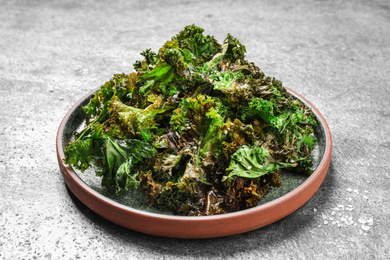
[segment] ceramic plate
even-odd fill
[[[173,215],[167,212],[162,212],[148,206],[143,192],[138,190],[129,192],[118,197],[104,190],[100,184],[101,179],[95,174],[93,168],[82,173],[77,171],[63,163],[65,144],[71,141],[75,132],[83,127],[85,116],[82,106],[86,105],[97,90],[92,91],[77,102],[66,114],[58,130],[56,144],[58,161],[62,175],[67,185],[77,198],[92,210],[103,217],[117,224],[130,229],[149,234],[168,237],[185,238],[205,238],[226,236],[250,231],[272,223],[288,215],[296,210],[309,200],[322,184],[328,170],[331,158],[332,142],[329,128],[325,120],[318,110],[307,100],[292,90],[287,89],[294,97],[300,100],[313,110],[319,125],[315,129],[315,134],[317,138],[317,145],[312,153],[314,164],[313,168],[314,172],[308,177],[303,175],[291,174],[287,172],[282,172],[282,186],[273,190],[262,199],[257,207],[244,210],[237,212],[211,216],[181,216]]]

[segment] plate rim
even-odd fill
[[[282,196],[266,203],[258,206],[240,211],[218,215],[204,216],[189,216],[167,215],[145,211],[128,206],[115,201],[105,196],[88,186],[77,174],[72,168],[64,164],[63,137],[66,124],[72,114],[80,105],[84,101],[89,98],[100,88],[94,89],[77,101],[68,111],[62,120],[57,132],[56,143],[56,147],[58,163],[65,182],[74,195],[84,204],[93,211],[104,218],[121,226],[140,232],[158,236],[180,238],[207,238],[227,236],[247,232],[265,226],[285,217],[304,205],[315,193],[321,185],[327,173],[330,164],[332,149],[332,139],[329,127],[325,119],[319,111],[305,98],[294,91],[284,86],[287,91],[307,105],[314,113],[325,133],[325,149],[324,154],[316,169],[306,180],[293,190]],[[274,211],[274,215],[269,213]]]

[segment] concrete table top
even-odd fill
[[[0,259],[249,259],[390,259],[390,60],[390,1],[334,1],[126,1],[21,1],[0,1]],[[275,223],[251,232],[223,238],[199,240],[186,240],[156,237],[125,229],[102,218],[87,208],[67,189],[57,164],[55,140],[58,127],[63,117],[73,104],[89,91],[103,84],[116,73],[131,73],[134,61],[141,58],[139,53],[150,47],[154,51],[188,24],[196,24],[221,42],[229,32],[247,46],[247,59],[254,62],[267,74],[280,80],[288,87],[305,97],[323,114],[329,125],[333,139],[333,154],[330,169],[321,188],[309,201],[294,213]]]

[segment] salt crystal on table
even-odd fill
[[[367,231],[371,228],[368,226],[363,224],[361,228],[365,231]]]

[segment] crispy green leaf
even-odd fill
[[[149,143],[135,139],[123,140],[112,140],[107,137],[104,147],[104,164],[103,169],[98,172],[99,176],[103,176],[102,185],[110,188],[114,188],[117,194],[121,193],[123,190],[136,189],[139,187],[139,181],[137,178],[139,172],[135,170],[136,164],[145,158],[149,158],[155,155],[156,151]]]
[[[151,140],[151,136],[156,134],[160,135],[161,133],[158,127],[158,121],[162,118],[168,113],[175,108],[174,104],[169,104],[163,101],[161,97],[152,95],[152,101],[154,102],[144,109],[137,108],[125,105],[119,99],[114,96],[108,105],[109,105],[108,111],[110,116],[110,121],[120,126],[130,136],[141,136],[147,141]]]
[[[103,134],[103,126],[99,124],[94,127],[91,131],[90,135],[86,137],[80,138],[72,142],[72,143],[65,147],[64,151],[65,155],[65,164],[72,165],[83,172],[91,166],[92,161],[103,158],[103,154],[100,148],[104,143],[106,138]]]
[[[122,74],[115,74],[113,78],[105,83],[105,84],[101,86],[100,90],[95,93],[93,97],[87,105],[83,107],[84,112],[86,113],[87,123],[92,119],[100,114],[104,109],[105,104],[115,95],[120,99],[124,98],[126,100],[127,96],[133,92],[134,82],[138,77],[134,74],[128,74],[130,75]],[[102,121],[100,119],[100,124]]]
[[[295,167],[298,165],[294,163],[272,162],[270,160],[270,155],[269,151],[261,147],[244,145],[231,156],[231,160],[229,166],[226,171],[230,174],[224,176],[223,181],[229,184],[233,180],[239,177],[247,178],[252,179],[258,178],[268,173],[277,171],[280,169],[288,167]]]

